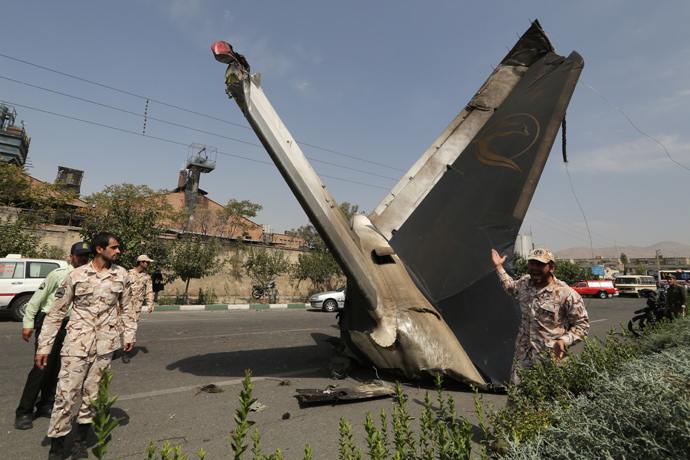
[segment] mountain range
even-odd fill
[[[647,247],[629,246],[619,246],[599,248],[593,248],[594,257],[599,256],[607,258],[619,257],[622,252],[629,258],[652,258],[656,257],[656,250],[660,250],[660,257],[690,257],[690,246],[677,242],[663,241]],[[555,256],[562,259],[581,259],[592,258],[592,249],[588,247],[575,247],[555,252]]]

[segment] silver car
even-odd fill
[[[321,309],[326,312],[331,312],[344,308],[345,294],[346,287],[343,287],[334,291],[330,291],[316,294],[312,296],[309,300],[312,308],[316,308]]]

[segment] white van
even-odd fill
[[[657,290],[656,280],[652,276],[640,275],[621,275],[616,277],[614,284],[620,295],[632,295],[640,297],[639,291],[645,289]]]
[[[22,258],[17,254],[10,254],[5,258],[0,259],[0,310],[11,310],[12,318],[16,321],[22,321],[25,312],[27,303],[49,273],[57,268],[67,266],[67,262],[59,260]]]

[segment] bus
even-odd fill
[[[620,275],[615,278],[615,287],[621,296],[626,295],[632,295],[640,297],[639,291],[645,289],[657,290],[657,285],[655,280],[652,276],[640,275]]]
[[[676,276],[677,283],[686,286],[690,285],[690,271],[682,270],[660,270],[658,277],[659,286],[665,288],[668,284],[667,277],[672,274]]]

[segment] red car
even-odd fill
[[[588,295],[597,296],[603,299],[608,297],[609,298],[619,295],[618,291],[614,286],[612,280],[587,280],[583,281],[579,281],[571,287],[582,296]]]

